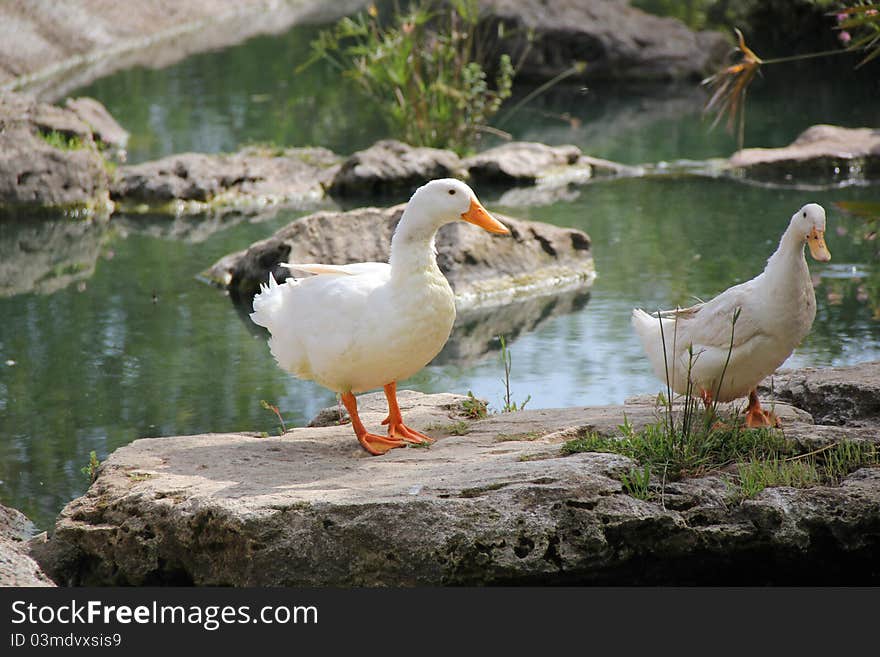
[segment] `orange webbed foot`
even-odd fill
[[[761,407],[756,390],[753,389],[749,395],[749,403],[746,414],[746,426],[750,428],[765,428],[769,427],[780,428],[780,422],[775,413],[766,411]]]
[[[395,437],[414,444],[429,444],[434,442],[434,439],[422,433],[408,427],[401,422],[394,424],[389,423],[388,434],[391,437]]]
[[[371,454],[376,456],[384,454],[395,448],[404,447],[406,443],[402,440],[371,433],[365,433],[358,436],[358,440],[364,449]]]
[[[746,426],[749,428],[769,428],[767,427],[778,428],[781,426],[778,416],[774,413],[760,409],[749,410],[746,414]]]

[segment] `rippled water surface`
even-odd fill
[[[80,470],[92,449],[101,458],[135,438],[214,431],[277,431],[275,418],[260,406],[261,398],[279,405],[289,425],[302,425],[319,409],[335,402],[331,392],[291,377],[277,369],[264,342],[223,293],[195,279],[218,258],[266,236],[303,213],[282,211],[254,219],[151,219],[118,216],[107,222],[22,218],[0,223],[0,499],[21,509],[47,528],[62,505],[88,486]],[[516,402],[530,396],[529,408],[616,403],[636,394],[659,391],[628,322],[631,307],[657,308],[708,297],[759,272],[795,209],[814,200],[829,210],[828,244],[834,259],[830,265],[810,264],[817,281],[818,313],[812,333],[787,363],[792,366],[845,364],[880,358],[880,272],[869,226],[838,211],[836,201],[877,200],[877,187],[802,192],[744,185],[729,181],[671,176],[595,183],[573,191],[564,201],[538,206],[506,206],[489,189],[481,196],[491,210],[585,230],[591,235],[598,276],[591,290],[460,317],[450,345],[432,365],[401,386],[426,391],[474,392],[496,409],[502,406],[503,372],[494,335],[509,335],[513,360],[512,389]],[[385,136],[380,114],[366,109],[345,85],[320,66],[294,77],[314,28],[296,28],[283,37],[259,38],[221,52],[198,55],[166,70],[126,70],[78,92],[98,97],[132,133],[130,160],[139,161],[184,150],[227,151],[253,140],[293,145],[319,144],[345,154]],[[502,123],[517,138],[578,144],[589,153],[630,163],[725,156],[734,148],[731,138],[721,131],[709,133],[699,118],[701,92],[683,87],[635,91],[622,87],[560,88]],[[877,89],[849,86],[845,72],[835,77],[764,84],[750,98],[748,140],[755,145],[784,145],[811,123],[877,124]]]

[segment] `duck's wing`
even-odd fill
[[[661,317],[672,321],[680,339],[678,344],[691,344],[695,347],[728,349],[731,344],[731,332],[733,332],[733,348],[739,347],[763,332],[752,309],[754,305],[754,279],[730,288],[708,301],[684,308],[661,312]]]
[[[344,265],[334,265],[315,263],[280,263],[280,265],[294,271],[304,272],[316,275],[350,276],[366,274],[380,274],[385,272],[389,266],[387,263],[369,262],[363,263],[355,263]]]

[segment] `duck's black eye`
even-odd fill
[[[453,195],[457,192],[456,191],[455,189],[451,189],[447,192],[451,195]]]
[[[803,213],[803,217],[806,218],[807,216],[807,214],[805,210]]]

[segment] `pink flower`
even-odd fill
[[[849,32],[845,31],[841,31],[838,35],[839,40],[842,44],[846,45],[850,42],[852,38]]]
[[[840,23],[848,19],[848,14],[846,13],[838,13],[836,16],[837,22]]]

